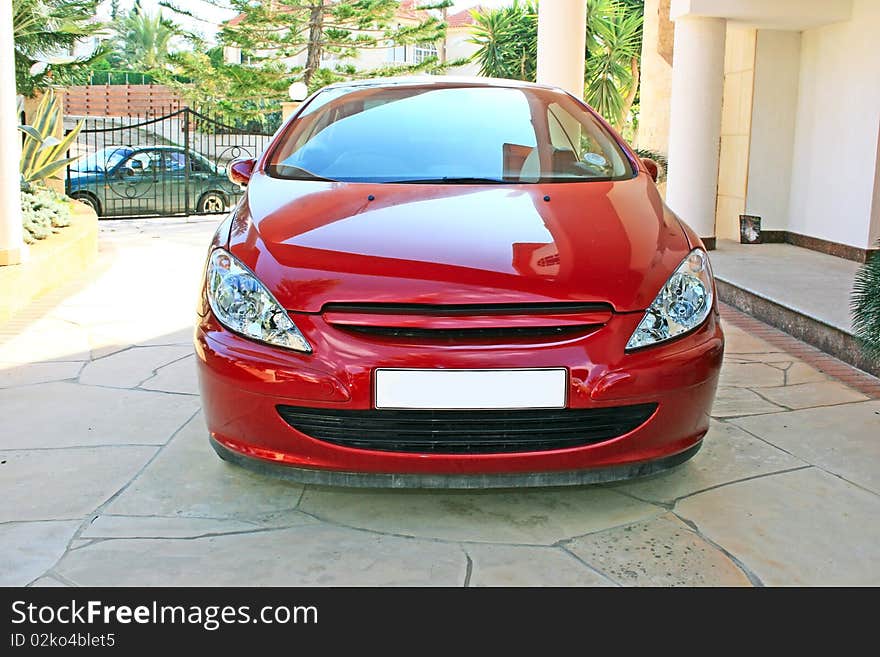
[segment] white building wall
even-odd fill
[[[334,57],[329,61],[325,61],[323,64],[329,68],[333,68],[337,65],[353,65],[359,70],[369,70],[394,64],[392,53],[396,50],[392,47],[366,48],[358,50],[357,56],[353,58],[339,59]],[[407,48],[411,50],[412,46]]]
[[[224,63],[233,65],[242,63],[241,48],[230,46],[223,46],[223,59]]]
[[[447,61],[454,61],[459,59],[472,57],[478,49],[477,45],[469,41],[473,36],[470,28],[448,29],[446,42],[447,52]],[[478,62],[471,62],[463,66],[451,67],[447,70],[447,75],[468,76],[480,76],[480,67]]]
[[[794,31],[758,30],[756,43],[747,191],[745,212],[762,217],[762,228],[769,230],[788,230],[792,158],[795,134],[795,116],[791,108],[797,107],[801,33]]]
[[[872,247],[871,238],[877,238],[877,208],[873,207],[878,161],[878,130],[880,126],[880,49],[877,44],[880,27],[880,3],[876,0],[854,0],[851,20],[808,30],[802,33],[798,96],[791,177],[788,230],[861,248]]]

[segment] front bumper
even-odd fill
[[[480,345],[428,345],[353,334],[326,324],[320,315],[290,315],[315,349],[309,356],[271,347],[229,333],[209,312],[197,325],[195,338],[201,392],[206,420],[216,450],[226,459],[257,467],[282,466],[284,474],[297,480],[348,485],[477,487],[592,483],[648,474],[685,460],[694,454],[708,428],[723,352],[723,336],[716,311],[696,332],[664,344],[626,354],[623,348],[641,318],[641,313],[616,314],[604,327],[586,335],[535,342]],[[276,405],[363,410],[372,408],[373,372],[377,367],[418,368],[537,368],[562,366],[569,370],[568,404],[572,408],[592,408],[644,403],[658,403],[657,411],[636,429],[601,443],[547,451],[479,454],[407,453],[344,447],[312,438],[292,428],[277,412]]]
[[[539,487],[597,484],[644,477],[661,473],[691,459],[702,447],[702,440],[682,452],[656,460],[625,465],[569,471],[526,473],[469,474],[461,475],[439,474],[409,474],[348,472],[281,465],[261,458],[253,458],[228,448],[211,437],[211,445],[221,459],[259,473],[287,479],[298,483],[357,488],[479,489]]]

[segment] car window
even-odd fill
[[[547,109],[547,120],[551,143],[553,147],[554,169],[558,174],[577,176],[581,170],[587,170],[599,177],[615,177],[623,175],[626,170],[624,160],[613,156],[615,150],[610,136],[607,132],[593,129],[594,126],[584,125],[568,111],[557,103],[551,103]],[[608,157],[609,152],[613,157]]]
[[[102,172],[109,171],[131,154],[133,150],[123,147],[111,147],[102,149],[83,158],[73,163],[71,167],[72,171],[87,172]]]
[[[268,158],[267,171],[272,176],[296,179],[316,178],[357,182],[571,182],[627,178],[635,174],[620,146],[595,118],[567,94],[550,89],[473,86],[358,87],[321,105],[292,122],[280,135]]]
[[[183,151],[165,151],[163,159],[165,170],[169,172],[183,172],[186,167],[186,157]]]
[[[191,167],[192,172],[203,172],[205,173],[210,172],[210,168],[207,162],[196,156],[192,156],[190,159]]]
[[[124,162],[123,166],[136,172],[149,173],[158,172],[162,166],[162,159],[161,154],[157,151],[137,151]]]

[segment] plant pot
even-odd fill
[[[762,243],[761,232],[761,217],[754,215],[744,215],[739,215],[740,227],[740,243],[745,244],[757,244]]]

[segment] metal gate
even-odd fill
[[[236,203],[243,190],[229,181],[226,172],[229,163],[235,159],[259,156],[273,134],[261,126],[234,127],[186,107],[161,116],[83,117],[85,123],[70,151],[70,155],[79,157],[67,170],[66,193],[93,206],[100,217],[154,216],[204,214],[223,212]]]

